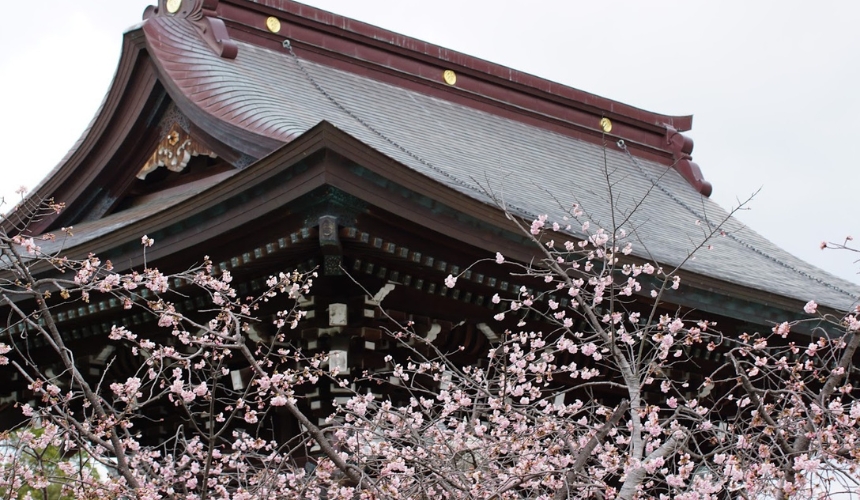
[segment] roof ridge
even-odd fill
[[[249,3],[267,10],[274,10],[303,20],[307,23],[320,24],[341,30],[370,41],[401,49],[465,68],[496,78],[501,78],[509,82],[605,111],[609,115],[615,115],[655,126],[667,123],[682,132],[692,129],[692,115],[669,115],[647,110],[582,90],[519,70],[399,33],[322,9],[291,0],[218,0],[224,3],[238,5]],[[255,27],[263,32],[270,32],[263,21]]]

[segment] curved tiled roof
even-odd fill
[[[546,112],[505,103],[496,106],[485,96],[463,91],[455,96],[440,84],[434,88],[413,74],[397,74],[392,67],[379,67],[360,61],[348,67],[321,56],[310,43],[295,44],[298,57],[280,47],[283,35],[232,40],[239,52],[234,59],[220,57],[188,17],[159,15],[149,17],[129,38],[142,39],[159,81],[190,120],[213,139],[257,160],[299,137],[323,121],[422,176],[481,203],[494,204],[487,188],[513,211],[527,218],[543,212],[559,218],[560,207],[579,203],[597,224],[611,226],[613,220],[623,220],[637,241],[635,254],[672,267],[682,263],[685,271],[704,278],[699,286],[723,282],[761,303],[790,299],[815,301],[841,310],[852,307],[860,293],[856,285],[835,277],[791,255],[741,223],[696,189],[672,167],[667,145],[641,134],[629,136],[632,154],[618,148],[614,138],[603,145],[600,138],[559,124],[565,110]],[[164,211],[170,203],[143,206],[80,225],[73,244],[85,243],[126,223],[129,217],[147,217]],[[712,249],[701,249],[692,260],[689,256],[712,226],[720,224],[726,235],[711,240]],[[653,135],[656,124],[634,123],[636,119],[653,119],[662,116],[633,110],[640,117],[618,127],[623,134],[637,126]],[[266,0],[263,7],[286,9],[295,17],[305,11],[287,0]],[[46,181],[46,189],[74,175],[75,164],[59,166],[54,181]],[[178,193],[171,203],[193,199],[202,184],[192,192]],[[313,40],[306,26],[293,27],[293,34]],[[111,89],[111,103],[120,98],[122,89]],[[110,116],[96,119],[102,129]],[[85,135],[87,144],[99,138]],[[81,180],[75,192],[86,190]],[[328,24],[331,29],[348,29]]]
[[[859,292],[856,286],[803,262],[732,218],[723,208],[697,192],[672,168],[648,159],[631,157],[614,144],[599,145],[411,89],[306,60],[295,60],[287,50],[276,50],[238,41],[239,55],[233,60],[219,57],[198,37],[188,22],[181,18],[158,17],[148,20],[144,28],[150,50],[165,79],[202,114],[284,144],[324,120],[371,147],[421,174],[471,197],[491,203],[483,188],[489,186],[508,206],[524,215],[559,212],[558,205],[581,204],[598,224],[610,225],[612,217],[629,219],[627,225],[641,241],[637,253],[672,267],[683,262],[685,270],[752,289],[803,301],[811,299],[838,308],[852,307]],[[722,224],[728,236],[714,238],[712,250],[700,250],[694,259],[688,259],[708,227],[708,222]],[[210,132],[220,140],[230,143],[229,132]]]

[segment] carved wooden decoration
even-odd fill
[[[197,141],[175,123],[166,135],[159,143],[155,151],[137,175],[140,180],[145,179],[148,174],[159,167],[163,166],[174,172],[180,172],[187,166],[192,157],[206,155],[212,158],[218,157],[214,153]]]

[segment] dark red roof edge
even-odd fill
[[[321,63],[389,81],[393,75],[408,87],[420,86],[428,93],[486,110],[488,105],[498,107],[507,117],[520,112],[525,120],[551,129],[568,128],[576,135],[592,142],[624,140],[630,145],[632,153],[653,159],[656,152],[659,161],[673,167],[701,194],[709,197],[713,188],[704,178],[698,165],[692,162],[693,141],[679,132],[691,129],[693,116],[672,116],[653,113],[467,55],[289,0],[201,0],[210,8],[204,12],[225,20],[239,39],[276,50],[285,37],[306,56]],[[456,85],[447,86],[442,79],[443,69],[455,71],[458,76]],[[281,21],[281,29],[274,34],[267,27],[267,16],[273,16]],[[612,119],[612,131],[603,136],[601,118]]]
[[[677,131],[689,131],[692,127],[692,115],[680,116],[664,115],[648,111],[602,97],[498,64],[442,47],[320,9],[289,0],[221,0],[221,4],[233,4],[239,7],[271,11],[275,10],[301,19],[290,19],[291,22],[305,22],[332,27],[354,34],[364,39],[365,43],[374,45],[387,44],[394,51],[404,51],[442,61],[454,69],[466,69],[480,72],[499,80],[495,83],[506,84],[512,87],[526,87],[570,100],[567,104],[574,107],[585,106],[603,111],[607,114],[622,116],[652,126],[670,125]]]

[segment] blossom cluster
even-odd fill
[[[412,324],[379,323],[381,362],[353,361],[344,371],[331,353],[312,349],[304,336],[322,334],[318,322],[303,332],[316,273],[282,272],[257,281],[266,284],[252,296],[242,296],[230,271],[216,268],[207,256],[200,265],[173,275],[151,267],[121,273],[94,254],[77,261],[44,255],[31,237],[0,238],[0,250],[24,269],[40,258],[58,273],[44,280],[21,275],[0,285],[30,301],[32,310],[9,305],[18,336],[9,335],[0,342],[0,365],[13,364],[26,385],[29,400],[18,405],[27,422],[15,432],[0,435],[0,494],[55,489],[62,495],[80,498],[396,499],[649,498],[714,499],[728,496],[808,498],[828,494],[841,479],[855,478],[860,459],[860,410],[851,369],[860,340],[860,310],[836,314],[811,301],[797,307],[797,316],[756,331],[720,330],[721,322],[694,310],[666,304],[682,290],[683,269],[668,269],[650,260],[625,227],[601,227],[575,205],[556,221],[544,214],[522,225],[523,234],[534,242],[539,256],[526,264],[497,253],[477,263],[517,284],[492,292],[487,317],[464,327],[487,332],[485,353],[446,352],[439,341],[419,334]],[[52,315],[65,306],[86,307],[103,296],[111,306],[149,319],[109,324],[101,351],[79,357]],[[27,336],[39,336],[54,364],[44,368],[28,348]],[[454,273],[443,280],[448,288],[475,286]],[[140,245],[150,249],[155,240],[144,235]],[[186,303],[206,305],[188,310]]]

